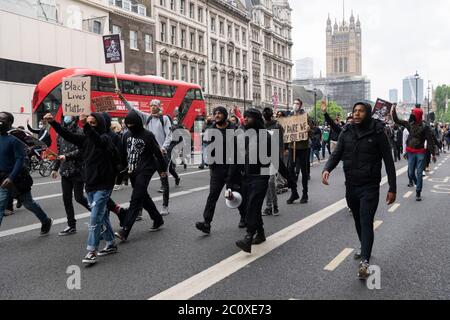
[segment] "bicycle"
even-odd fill
[[[30,172],[37,171],[43,177],[48,177],[51,175],[53,162],[56,158],[56,154],[49,149],[43,149],[39,152],[40,156],[39,159],[37,155],[35,150],[31,149],[29,152],[29,168]],[[30,153],[32,153],[31,155],[30,157]]]

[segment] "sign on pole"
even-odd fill
[[[63,78],[62,85],[62,110],[64,115],[76,116],[80,114],[90,114],[91,98],[91,77],[74,77],[72,78]]]
[[[114,35],[109,35],[103,36],[103,40],[105,59],[106,64],[113,64],[114,70],[114,74],[116,90],[119,89],[117,77],[117,73],[115,63],[122,63],[122,57],[120,39],[119,33]]]
[[[94,105],[96,113],[97,112],[107,112],[116,111],[116,107],[113,96],[100,96],[102,97],[97,97],[92,99],[92,104]]]
[[[375,105],[373,112],[373,118],[387,123],[391,118],[391,110],[393,106],[393,104],[387,101],[378,98]]]
[[[307,114],[302,114],[304,115],[300,115],[284,118],[278,120],[280,124],[284,130],[284,135],[283,137],[284,143],[299,142],[308,140],[308,125]]]
[[[120,41],[120,37],[119,33],[114,35],[109,35],[103,36],[104,51],[106,64],[116,63],[120,63],[122,62],[122,58]]]

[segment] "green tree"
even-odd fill
[[[338,106],[336,102],[332,101],[330,101],[327,105],[327,112],[330,116],[332,119],[336,119],[337,116],[339,116],[341,120],[345,121],[346,115],[343,108],[340,106]],[[311,119],[315,119],[315,115],[317,116],[317,120],[320,125],[324,124],[325,122],[324,116],[322,111],[321,108],[322,101],[318,101],[315,107],[309,112],[309,117],[310,115]]]
[[[447,99],[450,98],[450,86],[442,85],[443,86],[438,86],[436,89],[435,95],[436,99],[437,109],[439,112],[444,112],[446,108]]]

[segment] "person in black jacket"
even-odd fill
[[[84,195],[84,182],[81,174],[82,170],[83,162],[81,150],[75,145],[65,140],[62,136],[58,136],[57,142],[58,156],[57,160],[53,163],[52,176],[56,180],[59,170],[61,177],[61,185],[62,189],[64,206],[66,213],[68,226],[58,234],[61,236],[71,235],[77,233],[75,214],[72,197],[74,197],[76,201],[88,210],[90,210],[87,198]],[[83,134],[77,123],[79,118],[71,116],[65,116],[63,119],[63,127],[70,132],[76,134]]]
[[[369,103],[359,102],[354,107],[353,112],[354,124],[345,126],[339,138],[338,143],[323,171],[322,178],[324,184],[328,186],[330,174],[343,159],[346,184],[346,200],[353,214],[358,235],[361,245],[361,253],[354,257],[361,259],[358,277],[365,280],[370,275],[369,266],[374,239],[373,224],[379,201],[382,161],[383,160],[387,171],[389,186],[389,190],[386,201],[389,205],[396,201],[396,172],[388,138],[385,133],[383,123],[372,119],[372,107]]]
[[[215,121],[206,131],[203,141],[213,142],[209,140],[214,137],[207,133],[211,130],[218,130],[222,134],[223,144],[222,152],[223,158],[214,160],[217,152],[213,151],[211,155],[213,159],[207,158],[207,162],[210,169],[210,190],[203,216],[205,221],[196,223],[196,228],[206,234],[210,234],[212,220],[213,220],[216,204],[220,196],[222,189],[227,185],[227,189],[231,188],[234,167],[234,165],[227,161],[227,146],[226,132],[230,130],[236,130],[237,128],[227,120],[228,118],[228,110],[224,107],[216,107],[213,113]],[[244,211],[240,210],[241,218],[239,225],[239,228],[244,228],[246,227]]]
[[[124,137],[125,144],[122,151],[124,156],[127,160],[128,166],[128,171],[133,189],[131,197],[130,206],[126,214],[125,220],[122,229],[114,235],[123,241],[127,240],[133,226],[140,211],[144,208],[149,214],[153,222],[153,226],[149,231],[157,231],[164,223],[162,216],[158,211],[153,201],[149,195],[147,189],[152,177],[157,170],[162,178],[167,177],[167,165],[154,134],[144,128],[142,118],[134,111],[130,111],[125,120],[128,131]]]
[[[87,247],[88,253],[82,261],[85,264],[95,264],[97,255],[102,256],[118,252],[115,243],[114,233],[111,225],[107,208],[107,204],[114,186],[116,174],[113,161],[114,157],[113,143],[106,132],[106,123],[101,113],[93,113],[89,116],[84,115],[80,115],[80,121],[83,126],[83,134],[75,134],[62,127],[54,119],[50,113],[43,118],[53,127],[55,131],[67,141],[72,143],[82,150],[82,156],[84,163],[82,174],[91,210],[89,226],[88,245]],[[101,237],[106,241],[106,247],[97,253]]]
[[[266,173],[264,169],[269,169],[270,165],[263,163],[259,157],[260,153],[260,149],[263,144],[267,146],[266,150],[271,152],[271,140],[270,135],[265,127],[263,118],[261,112],[256,109],[250,108],[244,114],[244,125],[247,137],[245,143],[245,164],[239,165],[242,177],[243,192],[247,230],[247,234],[244,239],[236,242],[236,245],[245,252],[250,253],[252,245],[258,245],[266,241],[263,225],[262,212],[262,208],[268,188],[270,173],[270,169]],[[251,152],[258,152],[256,164],[251,160],[256,157]],[[279,150],[274,156],[279,158]],[[249,135],[248,130],[253,130]]]

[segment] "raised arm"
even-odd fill
[[[386,171],[388,178],[389,188],[389,192],[393,193],[397,193],[396,178],[396,171],[394,162],[389,141],[387,135],[383,133],[379,135],[379,146],[385,166]]]
[[[33,133],[38,134],[40,133],[40,129],[35,129],[30,126],[28,122],[27,123],[27,127],[29,131]]]
[[[84,141],[87,137],[84,135],[73,133],[62,127],[59,123],[54,120],[53,116],[49,113],[44,116],[44,118],[61,137],[67,141],[72,143],[77,146],[80,147],[82,146]]]
[[[122,94],[120,90],[116,90],[116,93],[125,106],[128,111],[134,111],[141,117],[144,124],[144,127],[148,121],[148,120],[150,117],[151,116],[133,107],[125,98]]]
[[[339,134],[342,132],[342,128],[334,122],[331,118],[328,113],[324,113],[325,120],[330,127],[332,131],[333,131]]]
[[[395,123],[396,123],[403,126],[409,130],[410,130],[410,126],[408,122],[403,120],[399,119],[396,111],[396,107],[393,107],[392,110],[392,117]]]

